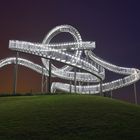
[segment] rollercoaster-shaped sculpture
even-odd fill
[[[39,65],[32,62],[26,59],[13,57],[4,59],[0,61],[0,67],[17,62],[18,65],[22,65],[31,69],[41,74],[42,74],[42,69],[45,76],[49,76],[49,62],[53,60],[65,64],[62,68],[57,68],[55,65],[51,64],[51,72],[53,77],[58,77],[65,80],[74,81],[75,84],[64,83],[58,82],[53,82],[51,86],[51,92],[55,92],[57,90],[68,92],[74,92],[84,94],[95,94],[103,92],[111,91],[134,83],[140,79],[140,70],[134,68],[130,68],[120,67],[107,62],[100,58],[95,55],[92,50],[95,48],[95,42],[90,42],[92,41],[86,42],[82,41],[81,37],[78,31],[73,27],[69,25],[60,25],[62,26],[57,26],[50,31],[46,36],[42,43],[34,43],[22,41],[9,40],[9,47],[10,49],[18,52],[22,52],[35,55],[40,56],[42,60],[44,66]],[[51,39],[58,34],[63,32],[69,33],[74,37],[74,42],[56,43],[50,43]],[[120,79],[115,80],[110,82],[103,82],[105,78],[105,69],[118,74],[125,75],[125,77]]]

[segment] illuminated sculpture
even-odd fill
[[[101,93],[114,90],[134,83],[140,79],[140,72],[138,69],[121,67],[111,64],[96,56],[92,51],[95,47],[95,42],[83,42],[79,33],[75,28],[69,25],[60,25],[62,26],[57,26],[49,32],[41,44],[22,41],[17,41],[11,40],[9,43],[9,49],[19,52],[23,52],[35,55],[40,56],[44,65],[44,67],[34,63],[22,58],[14,58],[16,57],[11,58],[7,58],[0,61],[0,67],[8,64],[15,63],[25,66],[34,70],[41,74],[43,69],[44,74],[47,76],[49,75],[49,61],[52,60],[56,61],[61,62],[66,65],[61,68],[58,68],[51,63],[51,72],[53,77],[57,77],[71,81],[75,81],[73,85],[67,83],[53,82],[50,90],[54,93],[56,89],[67,92],[75,92],[83,94],[94,94]],[[71,34],[74,38],[74,42],[58,43],[53,43],[55,44],[50,43],[51,39],[58,34],[63,32],[67,32]],[[105,78],[105,69],[122,75],[126,75],[125,77],[120,79],[105,83],[102,82]],[[76,71],[79,69],[81,71]]]

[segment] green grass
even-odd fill
[[[103,97],[87,95],[49,95],[45,96],[43,95],[41,96],[27,96],[5,97],[0,97],[0,140],[88,140],[102,140],[104,139],[109,140],[140,140],[140,107],[138,106],[123,102]]]

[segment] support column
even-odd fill
[[[136,83],[134,83],[134,92],[135,104],[137,104],[137,96],[136,87]]]
[[[51,60],[49,60],[49,70],[48,83],[48,92],[51,93]]]
[[[76,83],[77,85],[76,76],[76,68],[74,68],[74,91],[76,94]]]
[[[13,95],[17,95],[16,94],[17,90],[16,92],[17,88],[17,78],[18,66],[18,62],[19,52],[17,52],[16,55],[16,61],[14,67],[14,75],[13,88]]]
[[[112,91],[111,89],[110,96],[112,99]]]
[[[47,90],[47,76],[45,74],[43,66],[42,69],[42,75],[41,88],[41,92],[44,93],[45,92],[46,94]],[[46,69],[45,68],[45,70],[46,70]]]
[[[102,96],[102,81],[101,79],[99,85],[100,83],[100,96]]]
[[[71,92],[72,81],[70,79],[70,94]]]
[[[45,92],[46,94],[47,90],[47,77],[44,75],[42,75],[41,88],[41,93],[44,93]]]
[[[81,95],[81,82],[79,78],[78,87],[79,85],[78,91]],[[79,75],[81,71],[80,70],[79,68]]]
[[[43,66],[42,68],[42,75],[41,88],[41,92],[43,93],[44,80],[44,75]]]
[[[45,76],[45,84],[46,82],[45,89],[46,94],[47,92],[48,80],[48,78],[49,77]]]
[[[88,81],[88,83],[89,93],[90,95],[90,87],[89,89],[90,85]]]

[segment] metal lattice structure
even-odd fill
[[[40,56],[42,60],[43,66],[34,63],[26,59],[13,57],[4,59],[0,61],[0,67],[10,64],[14,63],[15,64],[22,65],[31,69],[41,74],[43,73],[45,76],[49,76],[49,65],[50,61],[58,61],[66,65],[61,68],[57,68],[55,65],[51,64],[51,76],[56,77],[63,79],[69,80],[70,84],[66,83],[57,82],[53,82],[51,86],[51,92],[55,92],[57,89],[62,91],[69,92],[74,92],[84,94],[95,94],[110,91],[127,86],[136,82],[140,79],[140,70],[133,68],[128,68],[117,66],[106,61],[98,57],[94,54],[92,50],[95,49],[95,42],[89,41],[82,41],[80,34],[75,28],[69,25],[61,25],[54,28],[47,34],[42,43],[33,43],[24,41],[10,40],[9,43],[9,49],[19,52],[22,52],[38,56]],[[54,37],[58,34],[64,32],[69,33],[74,37],[74,42],[56,43],[50,43],[53,37]],[[105,69],[110,71],[122,75],[126,75],[123,78],[108,82],[104,82],[105,78]],[[74,85],[70,82],[74,80]]]

